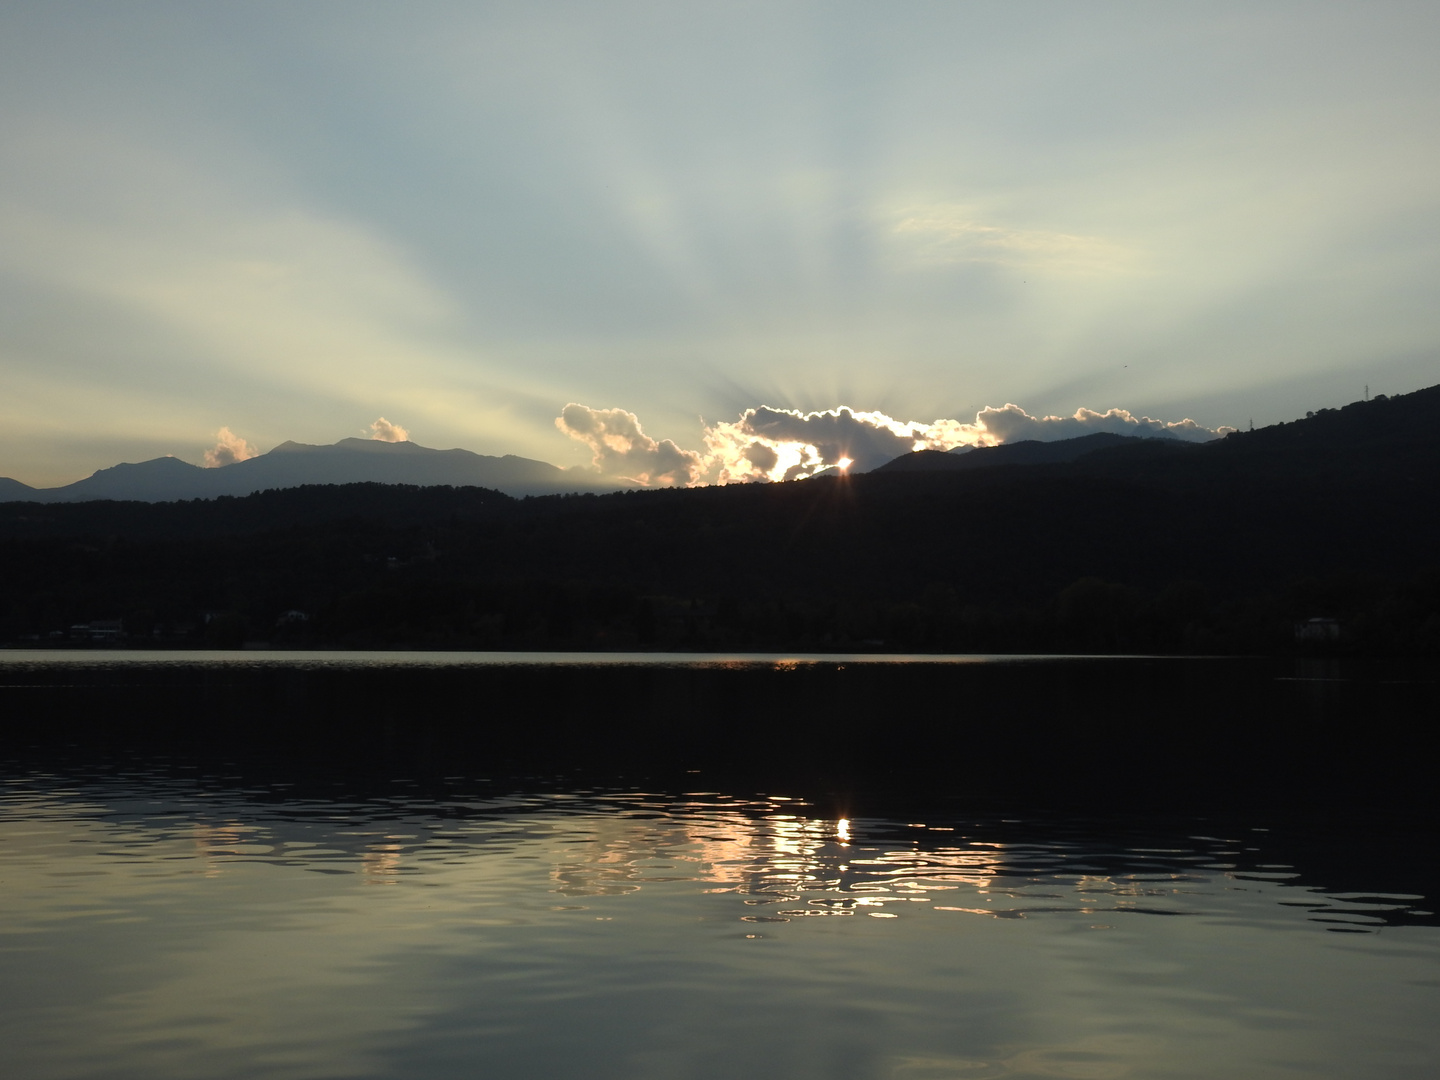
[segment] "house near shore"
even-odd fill
[[[1314,617],[1306,621],[1295,623],[1295,638],[1297,642],[1313,643],[1332,642],[1340,640],[1342,636],[1342,630],[1340,620],[1330,617]]]

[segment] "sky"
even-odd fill
[[[987,442],[978,414],[1071,418],[1080,408],[1212,431],[1291,420],[1309,410],[1440,383],[1440,8],[1432,3],[622,3],[75,3],[47,0],[0,6],[0,473],[41,487],[70,482],[111,464],[172,454],[198,464],[300,443],[403,432],[419,444],[598,466],[658,483],[784,476],[783,444],[755,440],[758,425],[854,420],[920,446],[936,431]]]

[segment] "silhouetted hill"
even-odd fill
[[[1336,648],[1440,652],[1440,394],[1439,389],[1322,412],[1305,420],[1198,445],[1147,438],[1099,448],[1070,461],[941,472],[895,470],[788,483],[514,499],[481,489],[357,486],[272,491],[244,498],[174,503],[6,504],[0,507],[0,557],[7,568],[0,633],[18,641],[102,618],[162,631],[161,640],[196,640],[201,613],[220,614],[202,634],[213,643],[249,638],[356,646],[850,648],[976,650],[1273,651],[1297,648],[1295,623],[1318,616],[1336,620]],[[276,622],[297,610],[304,622]]]
[[[1097,450],[1143,441],[1137,437],[1105,432],[1100,432],[1068,439],[1046,442],[1027,440],[990,447],[979,447],[960,453],[953,451],[922,450],[896,458],[871,472],[959,471],[1008,465],[1059,464],[1068,463]],[[1193,446],[1173,439],[1158,440],[1169,446]]]
[[[246,495],[260,491],[306,485],[368,483],[491,487],[516,496],[592,490],[615,490],[619,485],[582,469],[562,469],[547,463],[511,455],[500,457],[480,455],[463,449],[435,450],[407,442],[392,443],[352,438],[328,446],[286,442],[264,455],[217,468],[201,468],[171,457],[102,469],[86,479],[59,488],[32,489],[11,480],[0,485],[0,501],[73,502],[105,499],[156,502]]]
[[[1203,452],[1186,470],[1209,469],[1216,476],[1236,475],[1239,470],[1251,476],[1293,477],[1325,483],[1344,479],[1353,482],[1372,476],[1382,484],[1416,482],[1440,460],[1440,385],[1405,395],[1352,403],[1339,409],[1322,409],[1302,419],[1252,431],[1238,432],[1201,448]],[[1413,497],[1425,497],[1424,490],[1412,490]]]

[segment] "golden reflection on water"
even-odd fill
[[[550,892],[566,898],[621,896],[669,883],[691,883],[704,894],[734,894],[749,911],[735,916],[743,921],[784,922],[800,918],[864,914],[881,919],[916,913],[909,904],[926,904],[929,911],[1016,920],[1046,914],[1187,913],[1187,902],[1204,894],[1206,882],[1223,881],[1229,890],[1249,888],[1228,864],[1210,863],[1206,869],[1155,868],[1155,872],[1049,874],[1015,867],[1036,853],[1020,846],[955,836],[953,827],[911,822],[904,827],[928,833],[925,843],[895,844],[895,826],[867,845],[861,825],[846,817],[832,820],[795,813],[805,806],[777,795],[749,805],[706,793],[694,793],[659,814],[639,799],[617,798],[619,812],[561,816],[545,831]],[[347,842],[276,841],[262,825],[232,818],[190,823],[188,834],[203,877],[216,877],[241,861],[264,861],[281,848],[292,860],[328,856],[331,874],[347,859],[365,885],[395,886],[406,873],[434,872],[437,848],[463,863],[486,853],[483,835],[353,830]],[[1383,921],[1358,907],[1321,920],[1360,930]],[[1181,854],[1135,849],[1140,857]],[[1264,874],[1280,883],[1290,874],[1276,870]],[[555,905],[552,910],[587,910],[582,906]]]
[[[780,922],[823,915],[892,918],[918,910],[907,905],[926,904],[934,911],[1016,920],[1047,913],[1094,914],[1157,911],[1180,913],[1203,881],[1227,876],[1170,870],[1113,874],[1083,871],[1058,877],[1014,865],[1037,853],[998,842],[959,839],[936,842],[935,833],[954,833],[952,828],[933,829],[926,844],[895,845],[892,835],[866,846],[849,819],[835,821],[788,812],[754,813],[755,807],[708,806],[692,799],[684,817],[637,818],[621,815],[587,820],[586,835],[563,844],[564,856],[553,863],[550,873],[553,891],[565,897],[620,896],[666,882],[694,882],[704,894],[735,894],[747,907],[773,909],[739,916],[746,921]],[[790,810],[786,802],[771,802],[770,809]],[[968,904],[947,898],[947,894],[964,895]]]
[[[610,895],[636,891],[649,882],[694,881],[710,894],[734,893],[746,897],[745,903],[752,906],[794,902],[810,891],[843,888],[847,870],[845,844],[838,840],[831,821],[786,813],[771,813],[758,818],[738,811],[717,809],[695,817],[646,822],[639,828],[623,819],[597,823],[592,842],[574,845],[574,857],[557,863],[552,870],[555,891],[567,896]],[[806,911],[799,914],[850,914],[849,910],[836,907]]]
[[[210,822],[196,822],[190,827],[196,854],[201,858],[204,877],[216,877],[222,873],[229,858],[245,854],[244,842],[247,834],[254,831],[238,821]]]
[[[393,885],[397,883],[405,845],[387,837],[387,841],[369,843],[360,854],[361,870],[365,883],[371,885]]]

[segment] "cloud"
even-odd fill
[[[1028,440],[1055,441],[1100,432],[1110,432],[1129,436],[1178,438],[1187,441],[1208,441],[1236,430],[1228,427],[1209,429],[1188,418],[1177,421],[1164,421],[1135,415],[1124,409],[1113,408],[1103,413],[1081,407],[1071,416],[1032,416],[1016,404],[1008,404],[1001,408],[988,407],[977,413],[976,424],[966,426],[982,429],[997,442],[1011,442]]]
[[[658,441],[644,434],[636,415],[621,409],[596,409],[576,403],[566,405],[555,422],[559,430],[590,447],[593,454],[592,464],[604,475],[615,476],[649,486],[689,486],[700,481],[705,470],[705,462],[700,454],[682,449],[669,439]]]
[[[382,416],[370,425],[371,439],[384,442],[404,442],[409,440],[409,432],[403,427],[388,421]]]
[[[873,469],[901,455],[923,449],[948,450],[963,446],[987,446],[1024,440],[1055,441],[1100,432],[1207,442],[1235,429],[1208,429],[1192,420],[1161,421],[1116,408],[1101,412],[1081,407],[1071,416],[1033,416],[1014,403],[981,409],[972,424],[944,418],[929,422],[899,420],[878,412],[861,412],[845,406],[810,413],[764,406],[744,410],[736,421],[721,421],[704,429],[705,454],[683,450],[668,440],[659,444],[644,434],[635,415],[621,409],[597,410],[571,403],[556,422],[560,430],[591,447],[596,468],[606,475],[618,475],[641,482],[685,486],[707,483],[774,482],[806,478],[833,467],[847,467],[858,473]]]
[[[217,433],[217,444],[212,448],[205,451],[204,458],[206,468],[218,468],[253,458],[259,455],[259,451],[249,445],[245,439],[236,435],[227,427],[222,427]]]
[[[765,406],[745,410],[737,421],[716,423],[706,430],[707,463],[717,483],[759,480],[780,481],[808,476],[850,458],[856,471],[872,469],[898,456],[931,445],[931,424],[896,420],[878,412],[859,412],[847,407],[808,413]]]

